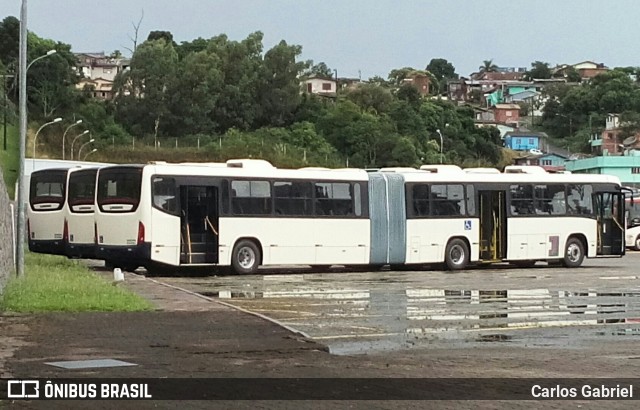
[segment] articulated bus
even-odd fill
[[[61,255],[78,258],[91,258],[95,256],[94,218],[93,214],[97,168],[89,168],[78,166],[73,168],[43,169],[32,173],[30,179],[30,186],[29,205],[27,209],[27,220],[29,244],[29,249],[33,252]]]
[[[130,270],[143,265],[151,272],[173,271],[188,266],[231,266],[238,273],[255,273],[260,265],[308,265],[323,268],[333,265],[360,266],[390,266],[444,264],[451,270],[463,269],[470,264],[508,262],[528,267],[539,261],[558,261],[569,267],[580,267],[585,257],[624,256],[624,195],[618,178],[604,175],[548,174],[541,169],[534,173],[512,173],[525,168],[512,168],[509,173],[490,172],[478,169],[466,172],[454,166],[386,169],[376,171],[311,169],[290,170],[278,169],[261,160],[232,160],[224,164],[212,164],[208,166],[156,164],[106,167],[99,170],[96,197],[97,257]]]

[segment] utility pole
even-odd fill
[[[25,162],[26,140],[27,122],[26,101],[27,47],[27,0],[22,0],[20,21],[19,76],[19,103],[20,123],[19,162],[17,206],[18,213],[17,234],[16,242],[17,248],[16,273],[18,277],[24,276],[24,259],[25,231],[25,201],[26,195],[25,188]]]

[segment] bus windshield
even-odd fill
[[[82,205],[91,205],[94,203],[95,191],[95,179],[97,170],[84,170],[80,171],[72,172],[69,178],[68,191],[69,189],[68,198],[68,202],[72,212],[76,212],[73,206]]]
[[[48,170],[45,172],[35,172],[31,174],[30,185],[30,197],[29,197],[31,208],[35,211],[47,211],[58,210],[63,207],[65,195],[65,187],[67,170]]]
[[[98,180],[97,203],[102,212],[130,212],[135,210],[139,204],[140,196],[142,173],[142,168],[124,168],[100,170]]]

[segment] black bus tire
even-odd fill
[[[454,238],[448,242],[446,247],[445,254],[445,263],[448,269],[453,270],[461,270],[466,268],[469,262],[470,258],[470,254],[469,249],[465,241],[458,238]]]
[[[565,247],[565,251],[563,259],[563,263],[565,267],[572,268],[579,267],[582,263],[584,259],[585,255],[584,246],[582,242],[578,238],[572,237],[568,239]]]
[[[232,254],[232,264],[234,271],[238,274],[255,274],[257,271],[260,264],[261,256],[260,250],[254,242],[249,240],[241,240],[234,246]]]

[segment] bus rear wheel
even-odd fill
[[[563,259],[563,263],[565,267],[572,268],[579,267],[582,263],[585,256],[583,243],[579,239],[575,238],[569,238],[566,244],[564,257]]]
[[[241,240],[234,247],[232,255],[232,264],[234,271],[238,274],[253,274],[257,272],[260,262],[260,251],[257,245],[253,241],[247,240]]]
[[[469,250],[466,242],[461,239],[456,238],[449,241],[446,248],[445,253],[445,263],[449,270],[460,270],[465,268],[468,264],[470,259]]]

